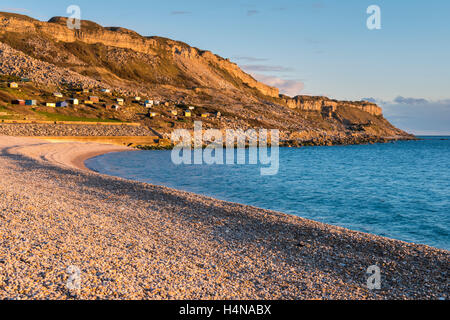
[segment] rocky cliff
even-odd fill
[[[312,96],[297,96],[293,98],[282,96],[281,98],[286,104],[289,108],[302,110],[305,111],[316,111],[321,112],[325,110],[332,110],[334,113],[338,108],[345,107],[356,108],[376,116],[383,116],[382,108],[373,103],[365,101],[354,102],[348,101],[342,101],[332,100],[326,97]]]
[[[81,21],[81,30],[72,30],[67,27],[67,18],[55,17],[45,23],[26,16],[8,13],[0,13],[0,74],[25,77],[43,85],[57,87],[77,84],[92,88],[110,88],[119,95],[128,96],[140,95],[169,102],[172,106],[194,104],[206,112],[223,114],[220,121],[210,121],[212,126],[224,128],[277,128],[281,130],[283,139],[318,139],[334,137],[346,141],[353,141],[353,136],[390,137],[410,137],[408,134],[394,127],[383,117],[381,108],[370,102],[337,101],[324,97],[298,96],[292,98],[280,94],[278,89],[257,81],[250,75],[242,71],[239,66],[209,51],[198,49],[181,42],[155,36],[145,37],[133,31],[119,27],[103,27],[91,21]],[[182,126],[190,127],[190,121],[152,120],[143,117],[141,111],[129,111],[123,120],[141,121],[161,131],[165,131]]]
[[[118,27],[109,27],[105,28],[93,22],[87,21],[82,21],[80,30],[67,28],[67,18],[61,17],[54,17],[47,22],[43,22],[19,15],[0,13],[0,36],[9,33],[17,33],[29,36],[33,34],[56,41],[70,43],[81,42],[86,44],[95,45],[101,44],[108,47],[122,48],[154,57],[163,55],[171,58],[174,63],[180,70],[184,67],[194,64],[203,73],[195,75],[190,68],[187,78],[195,78],[199,85],[220,88],[231,88],[230,81],[224,81],[223,76],[225,74],[243,84],[256,89],[264,95],[278,98],[279,90],[259,82],[249,75],[243,72],[237,65],[210,52],[191,47],[181,42],[158,37],[144,37],[133,31]]]

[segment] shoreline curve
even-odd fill
[[[0,136],[0,238],[4,240],[0,250],[0,298],[43,299],[71,299],[75,296],[64,288],[68,265],[76,265],[83,271],[83,286],[75,297],[81,299],[317,299],[450,299],[446,281],[450,256],[450,251],[399,241],[328,225],[290,215],[225,201],[172,189],[95,173],[84,166],[84,160],[106,153],[133,150],[125,147],[84,143],[53,143],[35,139]],[[372,265],[380,266],[382,274],[382,290],[368,290],[366,271]]]

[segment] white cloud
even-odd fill
[[[187,11],[173,11],[172,10],[171,15],[184,15],[191,14],[191,12]]]
[[[296,80],[287,80],[279,78],[274,76],[270,76],[259,74],[251,74],[255,79],[268,85],[279,88],[281,93],[285,94],[289,96],[294,96],[298,95],[303,91],[304,87],[304,83],[300,81]]]
[[[1,6],[0,11],[7,12],[11,12],[23,14],[30,14],[31,12],[30,10],[23,8],[14,8],[10,7],[4,8],[6,7],[2,7]]]
[[[247,16],[252,16],[257,14],[261,12],[258,10],[248,10],[247,12]]]
[[[241,67],[244,71],[249,72],[289,72],[294,71],[294,69],[289,67],[278,66],[276,65],[271,65],[256,64],[252,65],[242,65]]]
[[[266,61],[269,59],[265,58],[254,57],[246,56],[235,56],[231,58],[234,60],[236,60],[250,62],[259,62]]]
[[[429,101],[425,99],[421,98],[417,99],[418,98],[407,98],[400,96],[399,96],[394,99],[394,103],[411,105],[420,104],[425,104],[429,103]]]
[[[424,99],[397,97],[391,102],[382,102],[378,101],[383,107],[385,117],[398,127],[412,133],[419,135],[450,135],[450,99],[434,101]]]

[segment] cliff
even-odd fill
[[[202,74],[190,72],[185,74],[186,79],[194,80],[198,85],[211,86],[218,88],[231,88],[229,81],[223,81],[223,75],[225,74],[232,78],[239,84],[243,84],[256,89],[265,96],[278,97],[279,90],[259,82],[249,75],[245,73],[235,64],[210,52],[191,47],[181,42],[158,37],[144,37],[133,31],[118,27],[108,27],[104,28],[94,22],[82,21],[80,30],[71,29],[67,28],[67,18],[61,17],[54,17],[47,22],[43,22],[19,15],[0,13],[0,36],[9,33],[16,33],[29,36],[33,34],[59,42],[73,43],[80,42],[91,45],[101,44],[108,47],[122,48],[147,55],[170,57],[174,66],[181,72],[184,67],[194,64],[198,69],[202,70]]]
[[[196,105],[202,111],[212,113],[221,112],[221,120],[210,120],[210,125],[222,128],[277,128],[281,130],[283,139],[309,139],[321,137],[336,137],[344,139],[355,136],[392,137],[411,137],[406,133],[394,127],[383,117],[381,108],[370,102],[337,101],[326,97],[297,96],[292,98],[280,94],[278,89],[257,81],[250,75],[242,71],[239,66],[209,51],[192,47],[185,43],[155,36],[145,37],[131,30],[119,27],[103,27],[91,21],[81,21],[81,30],[72,30],[67,27],[67,18],[56,17],[44,22],[22,15],[0,12],[0,74],[29,78],[37,84],[60,88],[76,85],[91,88],[109,88],[119,95],[130,97],[138,95],[164,101],[176,106]],[[180,121],[169,117],[157,120],[145,118],[145,110],[136,109],[115,114],[113,118],[143,122],[161,132],[168,132],[174,128],[190,127],[191,119]],[[9,94],[4,96],[3,104],[7,107]]]
[[[382,108],[373,103],[365,101],[354,102],[348,101],[342,101],[332,100],[326,97],[312,96],[297,96],[293,98],[282,96],[282,99],[286,104],[289,108],[302,110],[307,111],[316,111],[321,112],[330,109],[334,112],[339,108],[344,107],[356,108],[373,115],[378,116],[382,116],[383,113]]]

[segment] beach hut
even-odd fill
[[[120,106],[116,104],[104,104],[103,107],[108,110],[116,110],[116,111],[120,109]]]
[[[179,113],[175,110],[172,110],[171,113],[173,116],[177,116],[178,114]]]
[[[120,109],[120,106],[115,104],[104,104],[103,107],[108,110],[116,110],[116,111]]]
[[[203,118],[209,118],[210,116],[210,114],[208,113],[202,113],[201,116]]]
[[[37,105],[37,101],[35,100],[26,100],[25,103],[25,105],[30,106],[35,106]]]
[[[89,101],[92,101],[94,103],[99,103],[100,101],[98,97],[96,96],[90,96],[89,99]]]
[[[69,99],[68,102],[73,105],[78,105],[79,104],[79,100],[77,99]]]
[[[137,96],[135,98],[134,96],[134,101],[138,102],[141,101],[141,97]]]
[[[19,100],[14,100],[13,99],[12,104],[19,105],[25,105],[25,100],[21,100],[17,99]]]
[[[69,104],[65,101],[60,101],[62,102],[58,102],[56,103],[56,107],[67,107],[68,105]]]
[[[9,84],[8,82],[8,87],[11,88],[18,88],[18,84],[15,82],[10,82]]]
[[[56,92],[54,93],[53,94],[54,97],[62,98],[63,97],[62,93],[58,92]]]
[[[189,106],[188,109],[192,111],[196,109],[195,108],[194,106]]]
[[[124,99],[122,98],[117,98],[116,100],[117,104],[123,106],[124,104]]]
[[[46,107],[56,107],[56,103],[51,102],[47,102],[46,105]]]
[[[186,118],[187,117],[191,117],[192,115],[191,111],[189,110],[185,110],[184,114]]]

